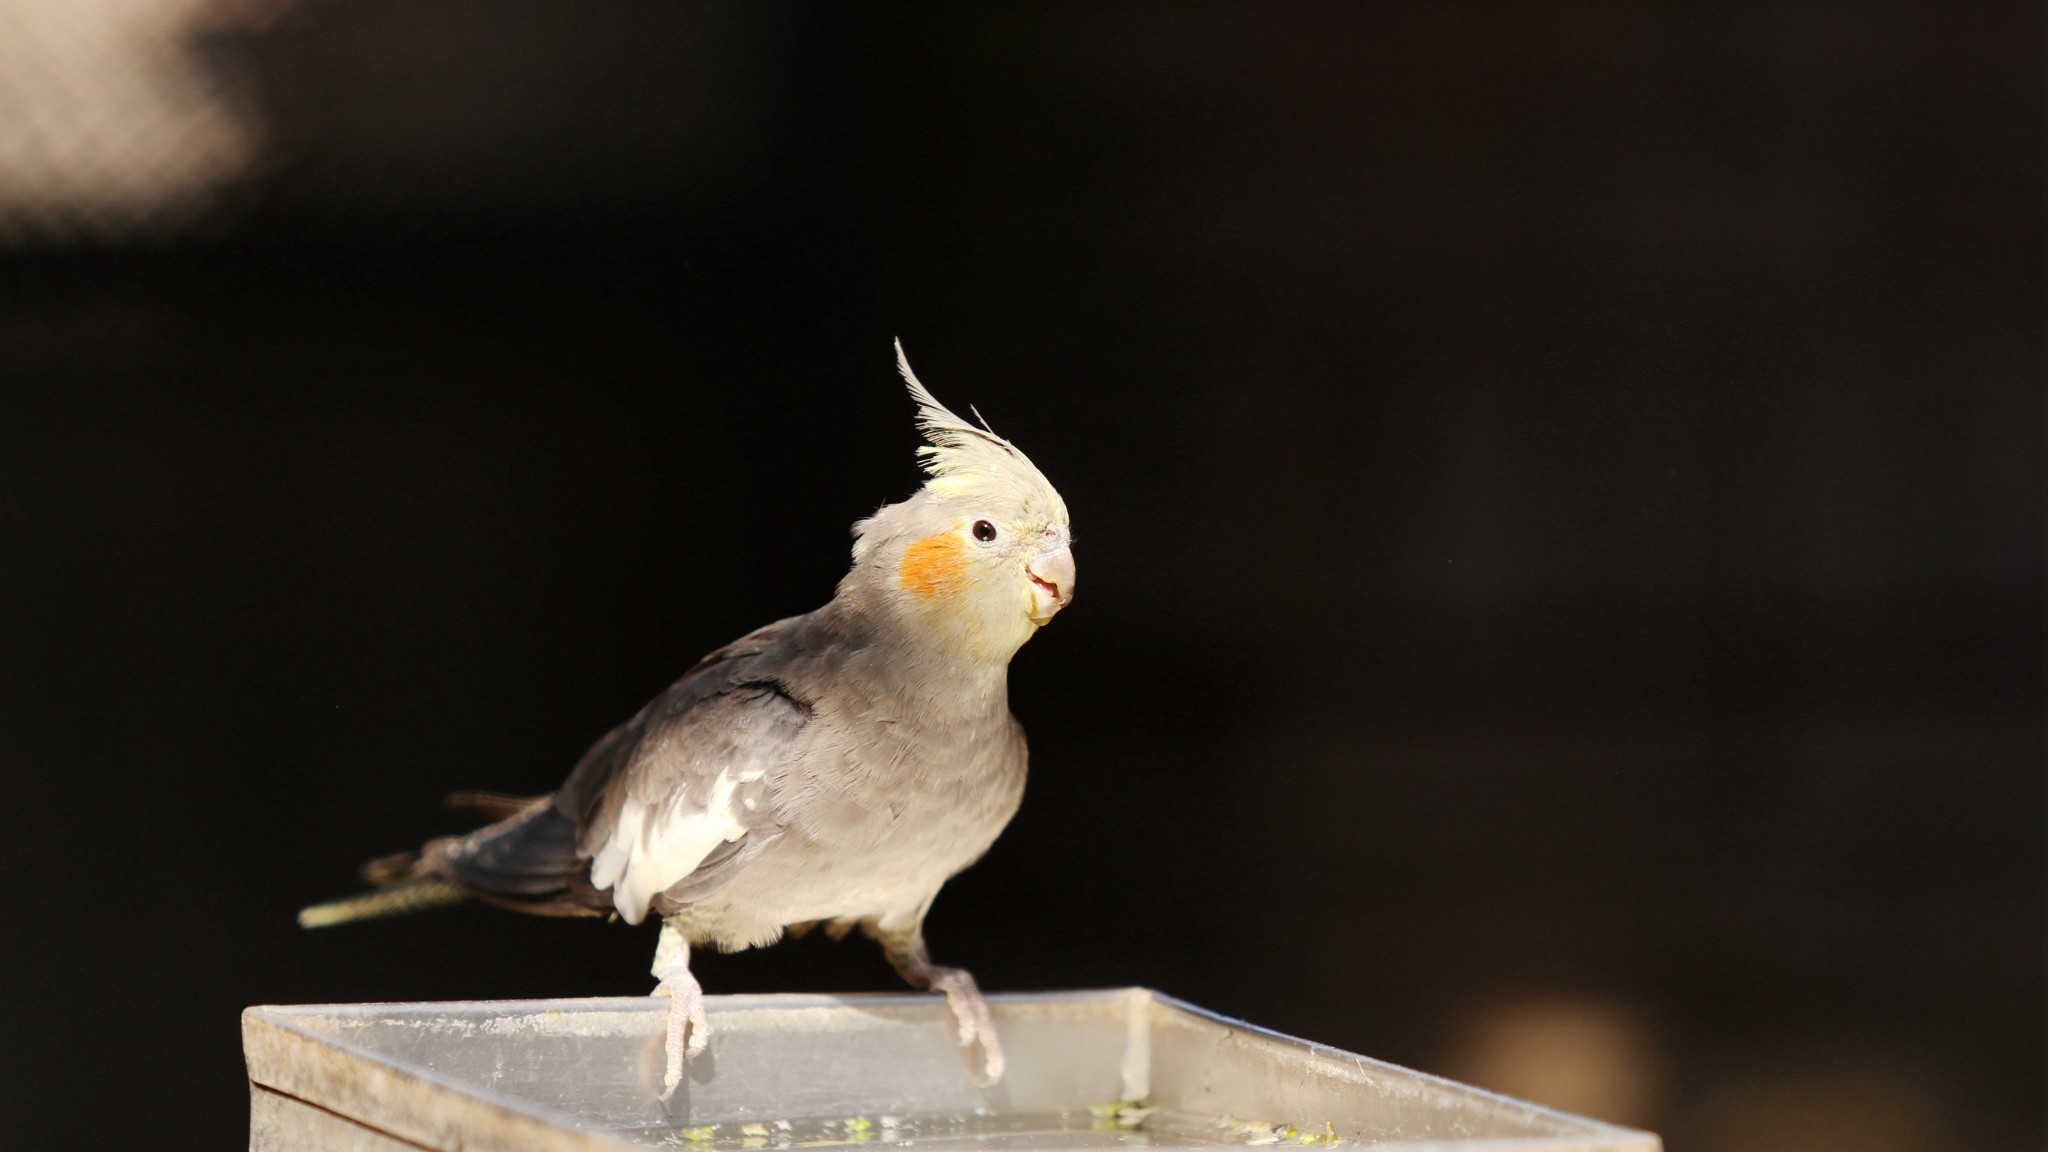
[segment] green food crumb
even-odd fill
[[[1088,1108],[1095,1120],[1091,1127],[1097,1131],[1113,1131],[1119,1129],[1135,1129],[1141,1127],[1154,1110],[1144,1100],[1126,1098],[1093,1105]]]
[[[1320,1131],[1312,1129],[1307,1130],[1292,1124],[1242,1120],[1226,1115],[1217,1124],[1233,1138],[1251,1146],[1281,1145],[1286,1146],[1329,1146],[1343,1143],[1336,1130],[1333,1122],[1324,1121]]]

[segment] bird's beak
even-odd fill
[[[1032,600],[1030,615],[1034,624],[1043,625],[1072,601],[1074,593],[1075,563],[1070,547],[1062,545],[1057,548],[1040,554],[1027,564],[1027,572],[1032,582]]]

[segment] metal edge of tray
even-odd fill
[[[506,1100],[482,1086],[441,1075],[292,1019],[338,1008],[373,1009],[385,1005],[370,1003],[358,1005],[254,1006],[241,1015],[244,1050],[252,1091],[265,1091],[392,1140],[429,1149],[459,1148],[476,1152],[595,1152],[622,1146],[600,1133],[577,1129],[573,1117],[527,1103]],[[557,1001],[505,1002],[544,1006]],[[278,1102],[251,1096],[274,1110]]]
[[[1662,1140],[1653,1133],[1592,1119],[1404,1066],[1295,1036],[1220,1013],[1155,990],[1146,989],[1154,1015],[1154,1032],[1162,1016],[1223,1029],[1228,1037],[1278,1055],[1291,1052],[1320,1073],[1379,1091],[1411,1095],[1421,1090],[1469,1103],[1476,1110],[1552,1129],[1552,1134],[1450,1141],[1425,1138],[1410,1140],[1373,1139],[1373,1146],[1406,1152],[1452,1149],[1462,1152],[1484,1152],[1495,1149],[1522,1152],[1662,1152]]]

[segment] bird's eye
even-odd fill
[[[973,527],[973,533],[976,539],[985,543],[995,540],[998,533],[995,525],[986,519],[976,521]]]

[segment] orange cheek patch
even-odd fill
[[[905,589],[921,597],[932,598],[950,594],[958,589],[965,577],[966,561],[963,542],[953,533],[943,533],[913,541],[905,549],[899,570],[900,585]]]

